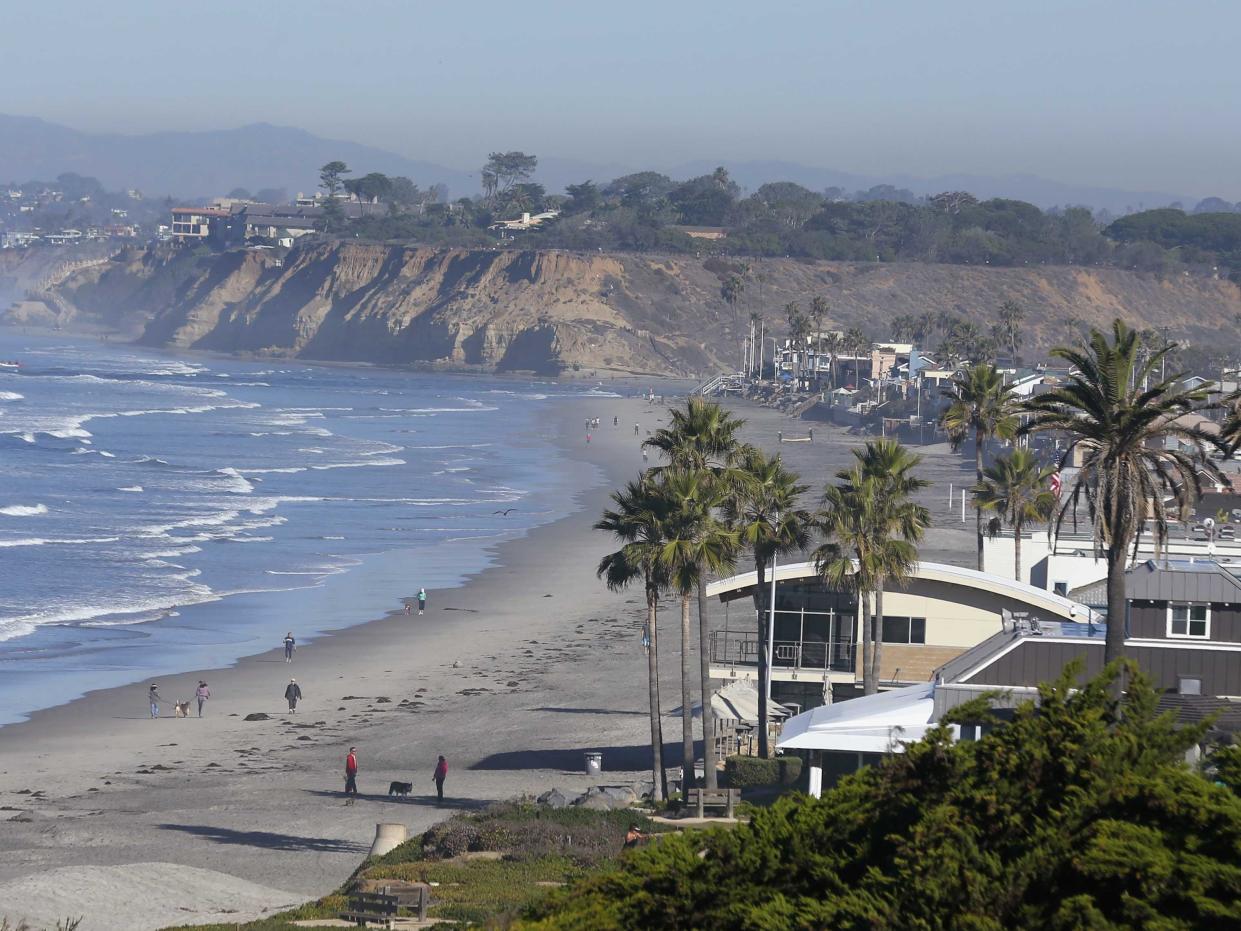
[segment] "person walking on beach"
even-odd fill
[[[148,692],[150,708],[150,717],[154,719],[159,717],[159,706],[163,699],[159,694],[157,684],[152,684]]]
[[[290,679],[289,685],[287,686],[284,694],[289,706],[289,713],[295,713],[296,705],[299,700],[303,697],[302,691],[297,683],[295,679]]]
[[[291,631],[288,631],[283,642],[284,646],[285,658],[286,663],[291,663],[296,646],[294,638]]]
[[[200,719],[203,715],[203,708],[206,701],[210,699],[211,695],[209,688],[206,682],[200,680],[197,688],[195,692],[197,703],[198,716]]]
[[[444,756],[440,755],[433,774],[433,781],[435,782],[437,793],[437,804],[442,804],[444,797],[443,789],[445,780],[448,773],[448,765]]]
[[[425,588],[420,588],[417,596],[418,606],[418,614],[423,616],[427,603],[427,594]]]
[[[358,762],[356,754],[356,747],[350,747],[345,762],[345,793],[349,797],[346,804],[353,805],[358,794],[356,779],[358,771]]]

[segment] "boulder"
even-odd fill
[[[639,798],[629,786],[597,786],[591,788],[573,803],[575,806],[598,811],[617,810],[627,808],[634,804]]]
[[[576,802],[577,796],[571,796],[566,794],[556,787],[538,796],[537,801],[538,804],[554,809],[563,809]]]

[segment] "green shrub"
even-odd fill
[[[802,767],[802,758],[794,756],[784,756],[767,759],[740,755],[727,758],[725,766],[725,773],[728,786],[742,789],[775,785],[795,785],[800,776]]]

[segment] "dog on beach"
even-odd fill
[[[190,705],[190,701],[174,702],[175,713],[175,717],[180,718],[187,718],[189,715]]]
[[[391,781],[388,792],[389,796],[398,795],[396,796],[407,797],[412,790],[412,783],[407,782]]]

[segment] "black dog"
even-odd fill
[[[389,787],[389,796],[395,795],[407,797],[412,790],[412,783],[393,781]]]

